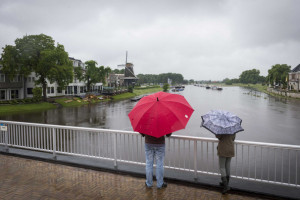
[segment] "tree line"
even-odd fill
[[[159,75],[153,74],[139,74],[136,76],[140,79],[138,79],[138,84],[153,84],[168,83],[168,79],[170,79],[172,80],[172,84],[186,84],[187,82],[184,78],[182,74],[174,73],[163,73],[161,74],[157,74]]]
[[[17,75],[24,75],[24,86],[26,83],[26,79],[33,71],[36,75],[35,85],[42,85],[43,96],[43,100],[46,100],[47,96],[47,80],[51,83],[56,82],[60,88],[65,88],[68,84],[73,82],[74,77],[80,80],[84,80],[87,84],[88,92],[90,89],[91,85],[98,82],[103,82],[105,85],[105,78],[111,70],[109,67],[97,66],[97,62],[92,60],[85,62],[85,68],[77,67],[73,68],[73,65],[69,58],[68,54],[65,50],[63,45],[58,43],[55,46],[55,42],[51,37],[44,34],[37,35],[27,35],[22,38],[17,38],[15,41],[15,45],[6,45],[3,49],[0,61],[3,67],[1,71],[9,77],[10,81]]]
[[[226,84],[230,85],[234,83],[253,84],[259,83],[263,84],[267,84],[280,86],[284,88],[286,88],[288,83],[288,74],[291,70],[291,66],[289,66],[286,64],[274,64],[268,71],[268,75],[265,77],[260,75],[260,71],[258,69],[254,69],[243,71],[239,77],[240,78],[228,79],[230,78],[226,78],[222,81]]]

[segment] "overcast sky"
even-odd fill
[[[181,73],[185,79],[204,80],[222,80],[226,78],[238,78],[243,71],[255,68],[260,70],[261,74],[265,76],[273,64],[289,64],[293,70],[300,62],[300,0],[250,0],[246,1],[238,0],[146,0],[127,1],[115,0],[46,0],[0,0],[0,41],[1,53],[4,46],[8,44],[13,46],[15,38],[21,38],[25,35],[45,34],[50,36],[57,42],[64,45],[69,56],[83,61],[94,60],[100,65],[108,66],[114,69],[120,64],[125,63],[125,52],[128,51],[128,61],[134,63],[135,74]]]

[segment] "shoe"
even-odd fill
[[[152,186],[148,186],[145,181],[145,184],[146,188],[150,189],[151,187],[152,189]]]
[[[223,183],[223,187],[222,194],[226,194],[230,189],[230,187],[228,185],[227,178],[225,177],[221,177],[222,183]]]
[[[167,183],[164,182],[161,187],[157,188],[159,189],[166,188],[167,187]]]

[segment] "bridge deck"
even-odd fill
[[[269,198],[255,196],[248,193],[237,193],[231,192],[227,195],[223,195],[215,188],[204,188],[173,182],[169,182],[168,187],[164,189],[159,190],[155,188],[150,189],[146,189],[144,185],[145,179],[128,175],[93,170],[64,165],[19,157],[0,154],[0,195],[1,199],[53,199],[129,199],[133,200],[138,199],[181,199],[238,199],[242,200],[245,199],[249,200],[256,199],[267,199]]]

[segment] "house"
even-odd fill
[[[109,75],[107,81],[108,86],[111,87],[119,87],[124,85],[124,74],[116,74],[112,73],[110,74]]]
[[[76,95],[80,96],[81,95],[85,95],[87,88],[86,89],[86,84],[82,81],[80,81],[74,77],[73,82],[68,84],[69,85],[64,88],[59,87],[57,83],[56,82],[52,83],[50,83],[47,79],[47,97],[64,96],[71,96]],[[25,79],[27,79],[26,84],[27,97],[33,97],[32,89],[35,87],[36,74],[33,72]],[[80,60],[69,57],[70,61],[72,61],[73,67],[80,67],[84,68],[84,63]]]
[[[35,82],[37,78],[36,74],[32,71],[29,76],[25,77],[21,75],[16,75],[11,81],[7,75],[1,72],[2,67],[0,64],[0,101],[11,100],[16,99],[33,98],[33,90],[36,86]],[[87,90],[86,84],[84,81],[80,81],[74,77],[73,82],[69,84],[64,88],[60,88],[56,82],[50,83],[47,79],[47,97],[64,96],[81,96],[86,94]],[[80,60],[70,57],[68,58],[73,62],[73,67],[82,67],[84,70],[84,63]],[[103,85],[102,83],[97,83],[91,87],[92,92],[100,93],[102,91]]]
[[[300,83],[300,64],[294,68],[289,74],[289,78],[288,85],[289,90],[294,90],[299,91],[300,89],[299,87]]]
[[[8,75],[4,74],[2,71],[2,66],[0,63],[0,101],[10,100],[19,99],[23,99],[24,97],[24,80],[22,75],[15,75],[11,80]]]

